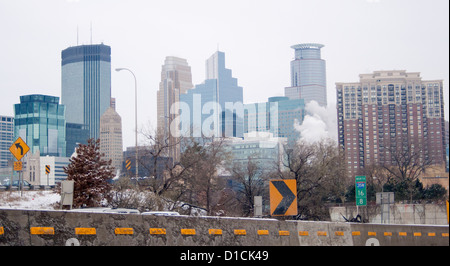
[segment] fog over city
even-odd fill
[[[284,88],[290,86],[290,62],[294,56],[294,50],[290,46],[301,43],[317,43],[324,44],[321,57],[326,61],[326,72],[328,107],[324,108],[310,103],[306,108],[309,112],[302,125],[297,126],[303,137],[311,140],[318,136],[327,135],[336,140],[335,82],[359,82],[359,74],[370,73],[377,70],[405,70],[409,72],[419,72],[424,80],[444,79],[445,120],[448,120],[449,108],[449,2],[445,0],[316,0],[312,1],[292,0],[188,0],[147,1],[101,0],[0,0],[0,25],[2,40],[0,44],[0,87],[2,94],[0,101],[0,115],[13,116],[13,104],[19,103],[19,95],[42,94],[61,97],[61,51],[71,46],[103,43],[111,47],[112,97],[116,98],[117,111],[122,117],[123,147],[134,146],[134,81],[130,74],[114,72],[114,68],[130,68],[136,74],[138,87],[138,127],[150,125],[156,129],[156,95],[161,77],[161,67],[166,56],[176,56],[186,59],[192,71],[192,82],[194,86],[205,81],[205,60],[218,50],[226,53],[226,65],[243,89],[244,103],[265,102],[270,97],[284,95]]]

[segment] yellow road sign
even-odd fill
[[[50,174],[50,165],[45,165],[45,170],[46,174]]]
[[[22,171],[22,163],[21,161],[18,161],[14,162],[14,171]]]
[[[29,150],[30,149],[26,143],[19,137],[11,146],[9,149],[10,151],[19,162],[23,157]]]
[[[288,179],[286,180],[270,180],[270,211],[272,216],[289,216],[298,214],[297,203],[297,184],[295,179]]]
[[[129,170],[131,169],[131,162],[128,158],[126,161],[126,169]]]

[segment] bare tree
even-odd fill
[[[198,141],[192,139],[185,149],[181,156],[183,165],[190,165],[189,169],[186,170],[186,174],[184,179],[185,185],[184,190],[189,193],[187,200],[206,209],[208,214],[212,215],[212,212],[219,199],[218,193],[223,190],[224,184],[218,178],[218,172],[229,158],[229,154],[225,149],[225,143],[223,138],[212,138],[208,139],[203,137],[201,145]]]
[[[424,172],[428,168],[433,164],[432,160],[427,157],[420,145],[415,146],[409,142],[407,136],[401,136],[399,141],[397,142],[403,145],[398,145],[391,143],[385,143],[384,147],[386,148],[385,158],[380,165],[386,172],[388,176],[393,178],[395,182],[401,183],[405,184],[410,195],[411,202],[414,191],[415,183]]]
[[[139,166],[144,168],[151,173],[151,178],[144,182],[150,190],[158,196],[166,195],[170,190],[172,198],[173,196],[176,201],[184,190],[174,188],[174,186],[182,186],[186,171],[192,167],[195,163],[193,160],[175,161],[169,155],[173,150],[174,148],[178,147],[184,142],[184,138],[180,137],[175,139],[161,134],[157,134],[153,131],[147,130],[141,132],[145,140],[145,144],[143,149],[139,151],[140,153]],[[179,193],[174,193],[175,190]]]
[[[345,196],[345,190],[349,182],[345,169],[344,159],[337,146],[332,140],[323,140],[313,144],[300,141],[295,145],[285,149],[285,160],[283,163],[284,168],[278,168],[278,176],[283,179],[295,179],[297,183],[298,214],[298,218],[305,219],[322,220],[328,218],[329,214],[324,202],[339,199],[344,202]]]
[[[244,216],[252,216],[254,213],[254,196],[263,196],[265,189],[264,185],[268,179],[266,173],[267,172],[262,165],[257,163],[255,156],[249,156],[247,161],[245,163],[237,162],[232,163],[229,171],[231,172],[232,177],[238,184],[237,199],[241,206]]]

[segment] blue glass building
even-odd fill
[[[259,132],[269,132],[273,134],[273,137],[286,138],[289,144],[295,143],[300,138],[300,132],[295,129],[295,123],[301,124],[303,122],[305,114],[305,103],[304,99],[290,99],[287,97],[269,97],[268,102],[245,104],[244,107],[245,111],[244,132],[249,133],[254,131]]]
[[[311,101],[314,100],[322,106],[327,106],[326,79],[326,71],[325,60],[321,59],[321,49],[325,45],[313,43],[305,43],[291,46],[295,51],[295,59],[291,63],[291,87],[285,87],[285,95],[291,99],[304,99],[306,104]]]
[[[35,153],[38,149],[41,156],[50,155],[48,156],[66,157],[66,136],[65,131],[66,127],[65,114],[65,106],[59,104],[59,97],[35,94],[33,95],[20,96],[20,103],[14,105],[14,139],[21,137],[27,144],[30,148],[30,152]]]
[[[111,48],[103,44],[97,45],[85,45],[70,47],[62,51],[62,61],[61,66],[62,84],[61,103],[66,106],[66,122],[72,124],[77,124],[80,126],[72,125],[71,129],[83,128],[89,131],[89,138],[99,138],[100,122],[101,115],[107,110],[110,105],[111,97]],[[80,130],[71,130],[79,136],[85,136]],[[86,143],[86,139],[80,139],[77,141],[71,141],[71,143],[76,142]],[[74,147],[68,147],[68,150],[73,150]]]
[[[243,88],[238,85],[237,79],[232,77],[232,73],[230,69],[225,68],[225,54],[217,50],[206,62],[206,80],[201,84],[197,85],[192,89],[188,90],[186,94],[180,94],[180,109],[189,111],[189,116],[185,114],[180,115],[184,129],[189,128],[191,129],[190,133],[195,137],[201,137],[202,135],[221,137],[243,137],[244,108],[243,107]],[[182,130],[181,134],[187,134]]]

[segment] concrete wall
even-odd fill
[[[177,217],[147,216],[136,214],[107,214],[58,211],[0,210],[0,246],[62,246],[66,245],[99,246],[348,246],[381,245],[434,245],[449,246],[449,226],[423,226],[362,224],[330,222],[281,221],[273,219],[257,219],[206,217],[195,217],[181,216]]]
[[[386,221],[388,217],[391,224],[416,224],[439,225],[448,225],[446,206],[445,204],[436,205],[438,204],[391,204],[389,210],[389,216],[386,211],[383,215],[383,220]],[[338,222],[345,221],[342,216],[343,215],[347,218],[355,217],[357,214],[356,206],[348,206],[344,207],[334,207],[330,208],[331,221]],[[371,223],[381,223],[381,208],[381,205],[360,207],[360,214]]]

